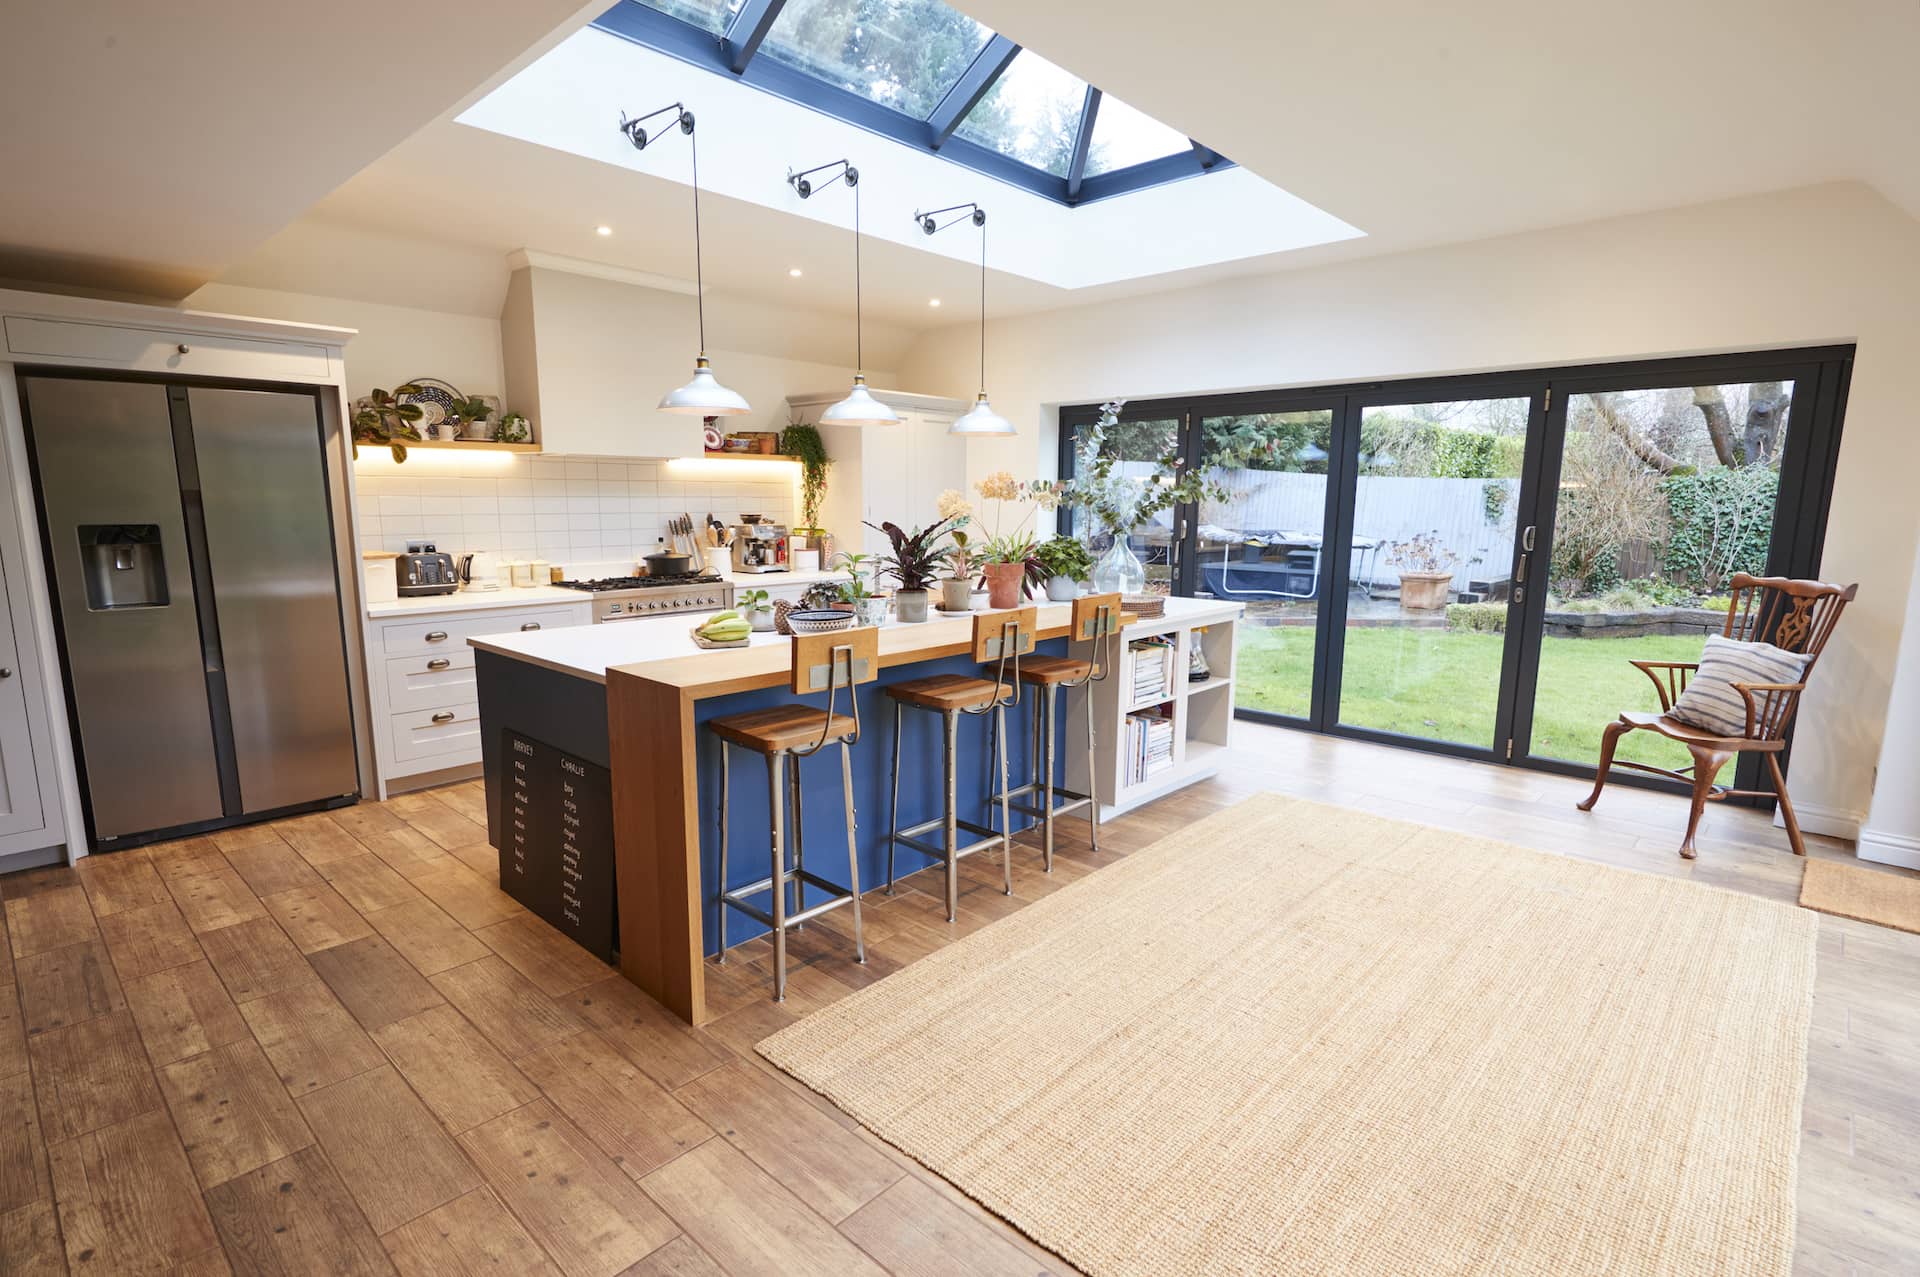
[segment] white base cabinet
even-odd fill
[[[468,637],[591,624],[592,604],[584,599],[577,603],[542,603],[435,614],[370,619],[367,624],[368,669],[380,798],[384,799],[395,780],[479,764],[482,757],[473,648],[467,644]]]

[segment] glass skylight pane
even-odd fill
[[[733,10],[737,8],[741,0],[639,0],[642,5],[717,35],[723,32]]]
[[[1057,176],[1066,176],[1087,88],[1086,83],[1029,50],[1023,50],[958,127],[955,134]]]
[[[1191,145],[1187,137],[1110,95],[1103,94],[1096,116],[1085,174],[1092,175],[1115,170],[1189,150]]]
[[[760,53],[875,102],[923,120],[965,72],[992,36],[991,30],[938,0],[788,0],[764,41]]]

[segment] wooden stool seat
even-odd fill
[[[1090,677],[1095,672],[1092,660],[1042,655],[1034,655],[1023,658],[1019,672],[1022,682],[1050,687],[1065,683],[1079,683]]]
[[[829,743],[855,734],[856,724],[852,717],[834,714],[828,726],[825,711],[801,705],[787,705],[742,713],[710,721],[709,728],[721,738],[741,747],[765,754],[786,751],[821,740],[823,726],[827,726],[826,738]]]
[[[946,674],[892,684],[883,689],[887,695],[902,703],[936,711],[968,710],[991,704],[995,699],[1010,700],[1014,694],[1011,686],[990,680],[957,674]]]

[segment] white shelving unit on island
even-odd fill
[[[1064,779],[1068,788],[1088,793],[1085,752],[1074,744],[1084,740],[1085,714],[1091,704],[1096,734],[1094,793],[1100,798],[1102,819],[1117,815],[1216,773],[1234,725],[1232,697],[1241,603],[1206,599],[1168,598],[1164,616],[1139,621],[1125,629],[1116,645],[1116,666],[1111,676],[1068,698]],[[1188,681],[1191,651],[1198,643],[1211,673],[1202,683]]]

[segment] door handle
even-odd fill
[[[10,678],[14,671],[9,667],[0,667],[0,679]]]
[[[432,642],[438,642],[445,641],[448,636],[446,632],[442,631],[432,631],[425,635],[425,641]]]
[[[537,631],[541,629],[541,623],[537,622],[528,622],[523,624],[519,627],[522,632],[533,631]]]
[[[452,712],[439,712],[432,715],[431,721],[436,724],[451,722],[455,719],[456,715]]]
[[[430,671],[444,670],[450,667],[450,658],[435,658],[428,662],[426,668]]]
[[[1522,549],[1529,554],[1535,549],[1536,525],[1529,525],[1523,531]]]

